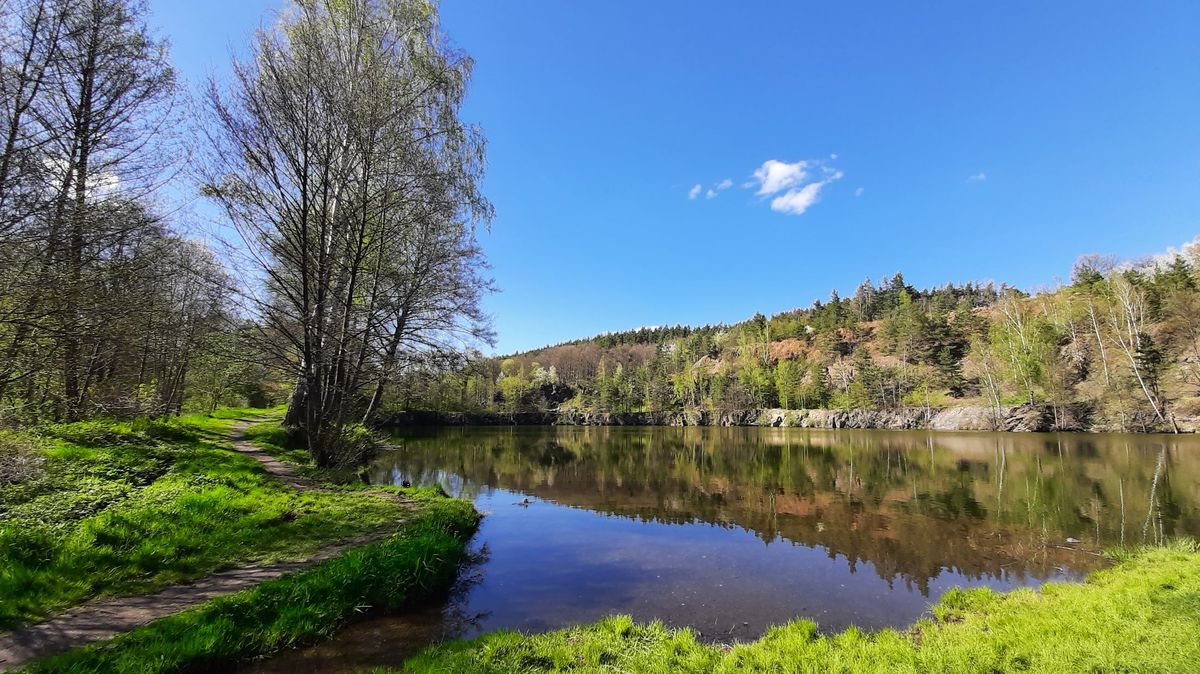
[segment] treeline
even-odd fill
[[[474,229],[491,218],[491,206],[478,189],[484,158],[483,134],[457,116],[471,73],[471,58],[446,46],[434,5],[416,0],[312,0],[290,4],[254,38],[246,61],[234,61],[230,82],[209,81],[199,96],[191,95],[171,66],[166,41],[147,28],[147,6],[140,0],[20,0],[0,4],[4,38],[0,47],[0,423],[32,423],[107,415],[159,415],[229,403],[271,404],[293,392],[289,416],[320,463],[330,465],[354,459],[353,427],[395,394],[392,384],[410,372],[430,372],[458,364],[465,345],[490,341],[490,326],[478,303],[490,286]],[[203,240],[176,217],[198,195],[220,208],[222,236]]]
[[[75,419],[94,414],[159,414],[179,411],[187,400],[221,400],[234,383],[221,380],[230,368],[213,362],[229,323],[227,271],[209,248],[180,234],[166,216],[170,208],[154,199],[159,188],[181,165],[186,140],[177,131],[181,121],[182,91],[167,58],[165,42],[147,31],[140,4],[107,1],[45,0],[2,4],[5,41],[0,45],[0,124],[4,144],[0,160],[0,408],[5,419]]]
[[[1175,416],[1200,414],[1200,245],[1193,243],[1179,253],[1152,260],[1122,264],[1111,258],[1089,256],[1079,259],[1069,285],[1031,295],[1005,285],[969,284],[917,290],[899,274],[876,283],[865,280],[848,299],[834,292],[827,301],[768,317],[761,315],[732,326],[645,329],[582,340],[510,357],[474,359],[469,365],[431,382],[406,406],[469,411],[523,411],[576,408],[610,411],[680,411],[702,408],[716,413],[755,408],[863,408],[988,406],[999,420],[1007,407],[1029,403],[1049,406],[1058,428],[1078,428],[1084,415],[1097,427],[1175,430]]]

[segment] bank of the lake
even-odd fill
[[[320,645],[282,654],[246,670],[252,674],[348,674],[401,665],[424,644],[482,637],[490,633],[563,634],[613,615],[628,615],[634,624],[661,623],[667,631],[684,629],[702,647],[757,643],[776,626],[811,619],[822,638],[836,641],[845,630],[906,635],[939,601],[950,602],[960,592],[1026,595],[1077,583],[1115,563],[1103,551],[1116,547],[1187,539],[1200,533],[1200,439],[1193,435],[985,433],[733,427],[490,426],[400,429],[366,474],[375,484],[441,484],[488,514],[471,546],[478,553],[441,609],[355,623]],[[442,671],[474,671],[474,661],[451,659]],[[637,652],[644,630],[613,647]],[[582,635],[562,648],[579,643],[582,657],[597,643]],[[652,664],[615,660],[633,671],[655,671]],[[522,645],[523,655],[536,664],[546,654]],[[495,648],[507,648],[508,640],[495,636]],[[532,645],[547,643],[552,637],[532,637]]]
[[[311,569],[261,584],[251,589],[207,602],[192,610],[164,618],[120,636],[38,662],[24,671],[32,673],[159,674],[188,671],[227,671],[236,663],[328,637],[351,620],[363,617],[366,611],[393,612],[411,609],[446,589],[453,582],[464,554],[464,541],[474,529],[478,517],[468,503],[431,494],[415,515],[393,535],[381,541],[358,547]]]
[[[1200,416],[1174,416],[1172,424],[1121,424],[1098,417],[1089,406],[1080,404],[1060,407],[1042,404],[1023,404],[994,407],[973,405],[916,407],[835,409],[797,409],[759,408],[720,411],[697,409],[682,411],[633,411],[629,412],[566,408],[555,410],[512,412],[452,412],[417,410],[395,412],[380,419],[378,423],[381,427],[442,426],[569,425],[594,426],[751,426],[826,429],[847,429],[1026,432],[1169,432],[1194,433],[1200,430]]]
[[[834,635],[819,635],[811,621],[799,620],[772,630],[758,641],[729,647],[701,643],[690,630],[670,630],[660,623],[638,624],[625,617],[613,617],[592,625],[529,636],[503,631],[466,642],[453,642],[435,646],[406,663],[403,671],[412,674],[445,674],[470,671],[477,674],[596,673],[617,671],[634,673],[791,672],[897,673],[1054,672],[1200,672],[1200,556],[1194,543],[1183,540],[1165,549],[1144,550],[1127,555],[1115,568],[1096,572],[1083,584],[1048,584],[1038,591],[1022,590],[1001,594],[985,589],[948,593],[931,609],[932,616],[906,629],[871,632],[849,629]]]
[[[139,607],[165,587],[174,601],[195,607],[85,648],[36,662],[30,671],[177,671],[202,664],[208,668],[324,636],[371,606],[398,611],[449,587],[479,518],[469,503],[448,497],[437,488],[338,485],[310,466],[293,466],[297,477],[251,447],[235,452],[231,440],[249,420],[278,414],[279,410],[223,410],[212,416],[196,415],[167,420],[99,421],[39,427],[5,434],[3,441],[21,474],[8,475],[0,488],[0,630],[0,653],[11,640],[15,649],[1,669],[82,639],[74,637],[34,646],[46,630],[33,623],[73,607],[78,608],[47,626],[56,631],[61,620],[72,634],[105,635],[121,631],[146,610]],[[249,429],[266,446],[278,424],[268,423]],[[204,585],[218,570],[237,579]],[[191,601],[189,581],[199,581]]]

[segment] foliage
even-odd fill
[[[492,207],[480,191],[485,145],[481,130],[458,119],[472,68],[471,58],[447,45],[434,6],[422,0],[337,0],[291,3],[273,27],[259,32],[246,62],[235,62],[230,87],[209,86],[205,119],[190,119],[166,41],[151,29],[145,0],[13,0],[0,8],[0,259],[0,423],[7,425],[211,412],[223,405],[272,406],[293,394],[293,422],[304,431],[308,449],[322,466],[346,465],[369,453],[369,436],[352,425],[368,418],[385,397],[406,391],[424,370],[460,361],[463,349],[491,340],[492,331],[479,299],[491,288],[475,229],[491,220]],[[172,216],[182,210],[162,201],[165,185],[184,175],[198,176],[202,193],[221,207],[238,242],[199,240]]]
[[[235,283],[218,254],[171,220],[176,207],[160,205],[158,190],[180,172],[187,157],[182,95],[165,41],[146,25],[147,4],[140,0],[15,0],[0,4],[0,21],[6,38],[0,43],[0,222],[0,423],[27,424],[102,417],[179,414],[184,408],[211,410],[220,403],[268,403],[253,388],[269,385],[271,376],[249,364],[263,360],[240,345],[246,326],[237,324],[229,290]]]
[[[235,61],[229,87],[211,82],[207,94],[207,153],[202,191],[224,211],[247,255],[247,273],[264,278],[265,286],[241,293],[259,320],[253,335],[271,364],[297,381],[287,422],[303,431],[308,451],[322,468],[353,464],[367,447],[364,434],[351,426],[373,414],[396,379],[427,367],[457,361],[461,347],[491,340],[490,320],[479,304],[492,285],[480,271],[486,266],[475,236],[476,226],[489,222],[493,208],[480,191],[484,162],[484,141],[479,130],[458,118],[471,72],[471,59],[447,47],[434,6],[418,0],[318,0],[293,4],[272,29],[260,31],[246,61]]]
[[[475,354],[465,367],[430,373],[420,393],[392,405],[412,409],[521,412],[571,407],[617,412],[706,410],[719,413],[741,408],[875,408],[979,405],[991,408],[998,424],[1007,406],[1032,403],[1050,408],[1056,428],[1079,429],[1082,409],[1101,427],[1124,430],[1172,430],[1175,410],[1200,409],[1200,243],[1168,259],[1123,265],[1090,257],[1080,258],[1072,284],[1031,296],[1010,287],[972,284],[917,290],[898,274],[875,284],[866,280],[849,300],[834,293],[827,302],[733,325],[653,328],[604,335],[492,360]]]

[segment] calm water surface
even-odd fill
[[[475,558],[448,600],[406,616],[371,619],[346,628],[331,642],[274,658],[251,668],[260,672],[353,672],[376,666],[395,665],[429,642],[501,629],[539,631],[589,622],[616,612],[694,629],[706,640],[725,642],[755,638],[770,626],[801,617],[815,620],[823,631],[907,625],[951,586],[1003,589],[1079,579],[1104,563],[1094,551],[1115,543],[1157,542],[1180,534],[1200,535],[1200,439],[1188,436],[1008,434],[734,428],[509,427],[424,429],[403,432],[370,471],[373,483],[441,485],[451,494],[471,498],[486,516],[472,544]]]

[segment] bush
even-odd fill
[[[382,438],[373,431],[362,424],[353,424],[343,428],[342,432],[338,438],[334,454],[339,468],[362,466],[376,456],[383,444]]]
[[[13,433],[0,433],[0,486],[12,485],[29,482],[40,478],[44,473],[45,458],[38,443],[33,438]]]

